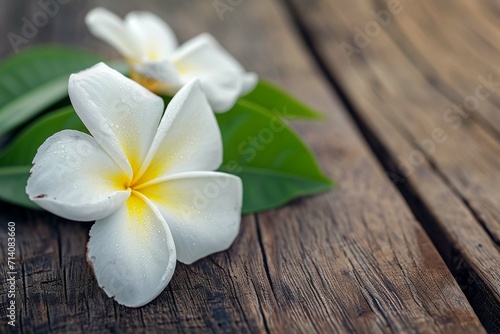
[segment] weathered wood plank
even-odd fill
[[[91,224],[65,221],[49,214],[26,211],[0,204],[1,248],[4,253],[6,221],[17,222],[19,266],[23,276],[18,279],[20,320],[24,332],[73,331],[123,331],[134,332],[138,330],[188,332],[432,332],[467,333],[484,331],[473,311],[429,239],[354,127],[343,106],[321,75],[298,36],[285,8],[278,3],[261,0],[243,2],[221,20],[210,1],[180,2],[164,2],[142,1],[140,7],[155,12],[167,19],[184,40],[202,31],[210,31],[248,68],[277,82],[327,114],[327,122],[300,125],[299,129],[318,155],[326,173],[339,181],[339,188],[327,194],[298,201],[282,209],[244,218],[239,238],[229,251],[209,257],[190,266],[179,265],[170,286],[154,301],[141,309],[130,309],[117,305],[100,290],[84,260],[85,244]],[[69,3],[33,40],[33,44],[48,41],[63,41],[98,48],[109,54],[116,53],[88,35],[81,22],[87,10],[96,5],[95,1],[83,8],[81,3]],[[22,5],[11,2],[8,12],[0,14],[9,27],[20,27],[18,17],[25,16]],[[106,5],[121,15],[140,6],[132,1],[124,1]],[[0,309],[5,310],[5,282],[0,282]],[[2,277],[6,274],[4,262],[0,262]],[[34,1],[26,13],[37,10]],[[4,55],[10,52],[4,45],[0,53]]]
[[[339,86],[352,105],[351,110],[355,117],[396,182],[407,194],[408,199],[414,204],[449,265],[460,280],[476,311],[489,330],[500,331],[500,256],[499,252],[500,230],[500,148],[498,100],[498,83],[500,77],[495,60],[499,57],[500,28],[495,23],[491,8],[498,8],[498,3],[453,2],[405,1],[313,1],[291,0],[292,8],[304,34],[311,39],[312,47],[327,70],[331,79]],[[383,28],[375,23],[373,13],[390,13]],[[359,48],[348,57],[346,44]],[[334,12],[343,13],[332,20],[329,13]],[[484,82],[489,80],[495,82],[489,88]]]

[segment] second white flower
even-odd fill
[[[179,47],[176,37],[169,26],[157,16],[149,12],[131,12],[122,20],[111,12],[103,8],[95,8],[87,14],[86,23],[92,33],[110,44],[118,50],[127,61],[131,71],[131,78],[157,94],[172,95],[188,82],[195,78],[199,80],[202,89],[206,95],[211,107],[217,112],[224,112],[232,108],[239,97],[249,92],[256,86],[258,79],[256,74],[246,72],[236,59],[220,46],[218,42],[209,34],[202,34],[192,39]]]

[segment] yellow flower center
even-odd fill
[[[155,61],[160,59],[160,57],[159,53],[155,50],[149,50],[148,54],[147,55],[148,59],[152,61]]]

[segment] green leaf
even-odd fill
[[[101,61],[101,57],[72,48],[51,46],[42,46],[25,51],[9,58],[0,65],[0,135],[4,134],[33,117],[67,96],[68,81],[70,74],[75,73],[90,67]]]
[[[255,89],[248,94],[239,99],[241,100],[251,102],[267,110],[272,112],[282,118],[292,119],[297,118],[319,120],[324,119],[324,116],[296,99],[274,85],[261,79],[260,79]]]
[[[224,162],[219,170],[239,176],[243,182],[244,189],[243,214],[253,213],[278,207],[298,197],[315,194],[331,189],[334,185],[321,171],[312,153],[294,132],[283,123],[280,118],[250,103],[240,100],[230,112],[216,115],[222,133],[224,148]]]
[[[113,69],[114,69],[119,72],[125,76],[129,76],[129,68],[127,64],[122,60],[111,60],[109,61],[105,61],[106,64]]]
[[[31,202],[25,192],[26,183],[29,176],[30,166],[19,166],[17,167],[0,167],[0,182],[1,186],[0,191],[0,199],[7,202],[33,209],[40,209],[32,202]]]
[[[34,157],[38,149],[48,137],[57,132],[66,129],[72,129],[86,132],[85,127],[77,116],[72,107],[66,107],[45,115],[21,132],[3,152],[0,156],[0,195],[0,199],[15,204],[31,208],[38,208],[29,199],[25,192],[25,188]]]

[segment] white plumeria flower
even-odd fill
[[[205,33],[194,38],[179,47],[177,40],[172,30],[164,21],[154,14],[149,12],[130,12],[123,20],[111,12],[103,8],[95,8],[86,15],[86,22],[89,29],[95,36],[107,42],[117,49],[127,61],[131,71],[130,76],[136,81],[155,93],[160,94],[172,95],[194,78],[199,79],[202,88],[207,97],[210,104],[216,112],[224,112],[232,108],[239,97],[251,91],[256,86],[258,79],[256,74],[246,72],[239,62],[220,46],[220,44],[210,35]]]
[[[68,219],[79,221],[97,220],[90,231],[87,258],[93,268],[99,284],[107,294],[121,304],[132,307],[142,306],[152,300],[164,290],[173,275],[176,260],[188,264],[213,253],[228,249],[239,232],[242,198],[242,184],[238,177],[213,171],[220,166],[222,159],[222,144],[220,132],[214,115],[197,82],[188,83],[173,97],[162,118],[163,100],[131,80],[101,63],[70,78],[69,93],[73,106],[92,136],[73,130],[64,130],[47,139],[36,154],[26,190],[31,200],[46,210]]]

